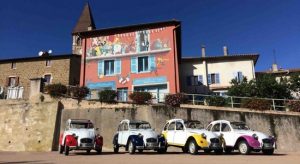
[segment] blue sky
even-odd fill
[[[260,57],[255,70],[264,70],[269,69],[274,59],[273,54],[274,48],[278,65],[284,68],[300,68],[300,0],[184,0],[153,0],[111,1],[89,0],[97,28],[106,28],[118,26],[176,19],[182,21],[182,48],[183,56],[201,56],[201,44],[206,45],[207,53],[209,56],[222,54],[222,46],[227,45],[230,53],[234,54],[241,53],[260,53]],[[49,1],[31,0],[12,0],[8,1],[1,1],[0,10],[1,19],[0,22],[0,59],[20,57],[36,56],[40,50],[47,50],[52,49],[55,54],[65,54],[71,52],[71,32],[76,23],[87,0],[53,0]]]

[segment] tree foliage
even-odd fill
[[[255,79],[248,81],[245,77],[242,82],[239,82],[234,79],[231,82],[232,86],[231,87],[228,91],[228,95],[232,96],[249,97],[273,98],[284,99],[292,98],[291,97],[291,93],[289,89],[289,83],[286,79],[276,80],[276,77],[272,75],[263,75]]]

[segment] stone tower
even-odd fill
[[[73,54],[77,54],[81,55],[82,53],[82,41],[80,36],[80,32],[94,30],[96,27],[94,21],[89,4],[87,3],[84,7],[84,8],[79,18],[79,19],[72,32],[72,52]]]

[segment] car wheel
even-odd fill
[[[86,150],[86,153],[89,154],[90,154],[91,150]]]
[[[59,152],[61,155],[64,151],[64,146],[63,145],[59,145]]]
[[[100,147],[96,149],[97,154],[101,154],[102,152],[102,147]]]
[[[216,149],[218,150],[214,150],[214,153],[218,155],[222,154],[223,153],[223,149]]]
[[[118,153],[119,151],[119,146],[120,145],[116,144],[113,146],[114,152],[114,153]]]
[[[238,145],[238,149],[240,153],[241,154],[245,155],[250,153],[250,147],[249,147],[247,142],[245,141],[240,141]]]
[[[65,145],[64,150],[66,156],[70,155],[69,154],[69,150],[70,152],[69,146]]]
[[[274,149],[266,149],[264,150],[265,149],[262,150],[263,154],[268,155],[272,155],[274,153]]]
[[[194,139],[193,139],[189,141],[188,146],[189,153],[194,155],[198,153],[199,148]]]
[[[139,149],[138,152],[141,153],[143,152],[143,149]]]
[[[136,148],[132,141],[129,141],[128,150],[130,154],[134,154],[136,149]]]

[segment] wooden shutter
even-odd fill
[[[19,77],[15,77],[15,86],[19,86]]]

